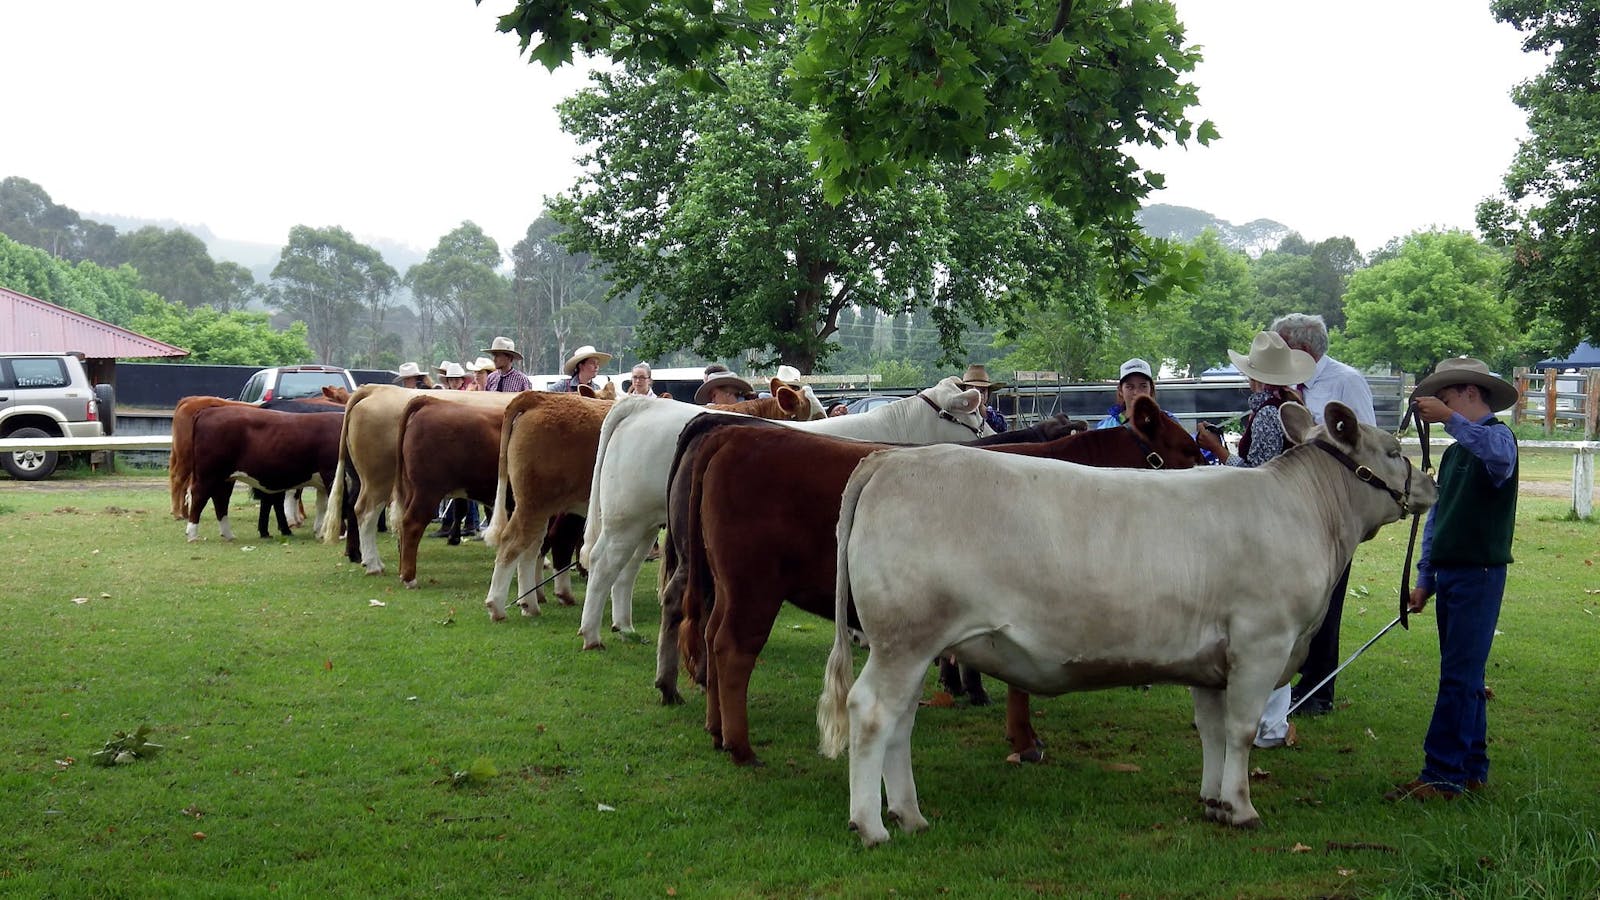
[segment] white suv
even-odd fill
[[[336,366],[316,365],[293,365],[263,369],[253,374],[243,387],[237,399],[243,402],[263,404],[273,400],[290,400],[320,397],[323,386],[341,387],[352,392],[357,388],[353,376],[345,369]]]
[[[0,437],[14,438],[110,436],[115,428],[114,394],[110,384],[92,385],[84,369],[81,355],[72,353],[0,353]],[[12,477],[23,480],[41,480],[54,473],[59,461],[60,451],[28,450],[0,453],[0,464]]]

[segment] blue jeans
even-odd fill
[[[1485,670],[1501,606],[1506,576],[1505,566],[1440,568],[1435,570],[1435,607],[1440,649],[1440,677],[1434,713],[1424,742],[1425,762],[1420,778],[1427,782],[1462,789],[1468,781],[1487,781],[1489,766],[1486,743],[1486,700],[1484,690]]]

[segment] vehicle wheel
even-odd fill
[[[58,451],[23,450],[0,454],[0,465],[16,479],[30,481],[41,480],[50,476],[57,467],[60,455]],[[26,427],[13,432],[7,437],[16,438],[28,438],[51,437],[49,433],[38,428]]]
[[[115,414],[115,397],[113,385],[107,384],[99,384],[95,386],[96,404],[96,414],[98,419],[102,424],[104,436],[113,436],[116,427]]]

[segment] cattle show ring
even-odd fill
[[[191,396],[176,407],[166,469],[68,473],[50,482],[0,481],[0,722],[7,764],[0,778],[0,895],[30,896],[1211,897],[1600,896],[1599,535],[1572,448],[1523,444],[1511,571],[1488,670],[1491,779],[1446,803],[1385,803],[1384,790],[1414,773],[1441,666],[1431,612],[1412,614],[1340,673],[1333,711],[1296,719],[1295,739],[1271,750],[1251,747],[1266,696],[1295,672],[1342,568],[1351,566],[1340,644],[1349,655],[1397,618],[1413,523],[1435,501],[1426,445],[1365,424],[1336,402],[1320,426],[1296,403],[1282,409],[1291,450],[1257,470],[1206,466],[1189,431],[1141,396],[1123,426],[1096,431],[1059,418],[994,436],[977,393],[952,378],[862,414],[826,418],[813,390],[771,378],[769,397],[723,411],[650,397],[428,392],[377,384],[287,410]],[[308,489],[304,524],[234,528],[229,511],[255,508],[249,488]],[[482,541],[429,538],[442,501],[465,496],[489,514]],[[952,654],[968,671],[941,681],[938,660]]]

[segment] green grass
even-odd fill
[[[576,609],[547,606],[543,617],[493,625],[481,606],[491,560],[489,547],[424,541],[420,591],[403,591],[392,575],[375,579],[308,537],[221,543],[210,520],[193,546],[166,513],[164,475],[140,485],[0,483],[0,896],[774,896],[1345,896],[1590,897],[1600,894],[1600,763],[1596,763],[1600,595],[1595,524],[1562,522],[1566,501],[1523,499],[1510,585],[1490,670],[1492,786],[1486,795],[1444,805],[1384,804],[1382,791],[1416,774],[1438,666],[1431,616],[1385,638],[1339,680],[1340,710],[1300,724],[1300,748],[1257,752],[1253,796],[1265,827],[1239,832],[1205,822],[1195,798],[1201,758],[1183,689],[1115,690],[1035,702],[1050,755],[1042,766],[1006,765],[999,708],[922,709],[913,749],[923,807],[934,827],[867,852],[846,829],[846,761],[817,757],[813,713],[832,626],[793,611],[782,617],[752,682],[752,735],[767,767],[741,771],[708,746],[699,691],[685,707],[661,708],[652,685],[654,647],[613,642],[604,653],[580,653]],[[1346,653],[1393,617],[1406,531],[1391,526],[1358,552],[1344,624]],[[88,756],[113,735],[147,722],[167,751],[153,759],[111,769],[90,766]],[[653,564],[635,602],[641,630],[654,631]],[[488,758],[500,775],[454,788],[451,774]]]

